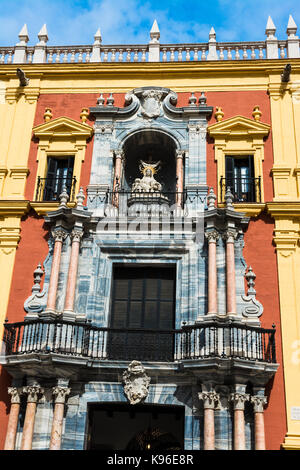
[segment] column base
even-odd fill
[[[73,311],[69,310],[65,310],[62,314],[62,319],[68,321],[78,322],[82,323],[86,323],[87,319],[85,315],[83,314],[78,314]]]
[[[41,312],[38,314],[38,318],[44,319],[45,320],[60,319],[62,315],[61,312],[58,312],[54,310],[50,309],[46,309],[45,311]]]
[[[300,450],[300,435],[298,434],[287,434],[285,437],[284,443],[280,446],[285,450]]]

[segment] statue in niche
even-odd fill
[[[154,175],[158,170],[158,168],[161,162],[159,161],[155,163],[148,163],[140,160],[140,164],[139,168],[144,177],[140,178],[136,178],[132,186],[132,193],[139,192],[162,192],[162,186],[159,182],[155,180]]]

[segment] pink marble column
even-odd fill
[[[52,234],[55,240],[51,269],[49,286],[48,293],[47,306],[46,311],[55,311],[56,307],[56,298],[58,282],[60,264],[62,247],[63,242],[67,235],[67,233],[63,230],[55,230]]]
[[[55,403],[53,419],[52,426],[50,442],[49,450],[60,450],[61,444],[63,423],[64,411],[66,397],[70,394],[70,389],[66,387],[57,386],[53,388],[53,394],[55,397]]]
[[[27,394],[27,402],[26,411],[23,429],[22,439],[21,446],[21,450],[32,450],[32,442],[34,429],[36,409],[37,406],[38,396],[43,393],[43,389],[36,385],[32,386],[27,386],[23,388],[23,393]]]
[[[226,275],[227,297],[227,314],[236,314],[236,293],[235,270],[235,256],[234,241],[236,237],[236,232],[229,230],[225,233],[224,237],[226,241]]]
[[[215,433],[214,420],[215,406],[219,399],[219,395],[214,391],[204,391],[200,393],[199,392],[198,396],[200,400],[203,400],[204,416],[204,450],[215,450]]]
[[[11,396],[11,405],[8,424],[6,435],[6,438],[4,446],[4,450],[14,450],[15,448],[16,436],[19,416],[20,406],[20,394],[18,388],[14,387],[9,387],[8,392]]]
[[[176,192],[177,190],[176,202],[179,207],[182,207],[183,197],[183,177],[184,179],[183,170],[183,158],[184,152],[182,151],[177,150],[176,153],[176,175],[177,185]]]
[[[65,302],[64,312],[73,312],[76,286],[78,265],[79,254],[80,242],[84,232],[80,229],[74,229],[71,234],[72,243],[71,250],[69,268],[68,273]]]
[[[216,248],[216,243],[219,237],[218,231],[213,230],[204,234],[208,240],[208,312],[209,314],[213,313],[216,314],[218,310],[217,301],[217,271]]]
[[[234,416],[234,450],[246,450],[245,433],[245,423],[244,412],[245,402],[249,400],[249,395],[244,393],[235,392],[231,396],[231,401],[233,402]]]
[[[117,193],[120,188],[121,179],[122,175],[122,171],[124,154],[122,151],[116,154],[115,159],[115,168],[113,186],[113,190],[114,194],[113,205],[117,206],[118,207],[119,200],[118,195]]]
[[[264,406],[267,402],[267,398],[265,396],[257,395],[251,397],[251,402],[253,403],[254,411],[255,438],[255,450],[266,450],[265,438],[264,417]]]

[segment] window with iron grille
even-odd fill
[[[234,197],[234,202],[260,202],[260,178],[255,178],[254,171],[253,155],[239,156],[235,156],[225,155],[225,187],[222,188],[223,197],[228,187],[229,187]]]
[[[64,185],[69,195],[71,195],[74,177],[73,179],[74,156],[67,156],[58,158],[52,157],[48,157],[48,164],[47,175],[44,182],[43,199],[45,201],[57,201],[59,198],[59,196],[62,192]]]

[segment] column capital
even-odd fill
[[[214,391],[205,391],[198,393],[198,396],[199,400],[203,400],[203,403],[204,409],[215,409],[216,405],[219,403],[219,399],[220,397],[218,393]]]
[[[247,401],[249,401],[250,397],[250,395],[245,393],[237,392],[235,392],[230,394],[230,401],[234,402],[233,403],[234,410],[244,410],[246,400]]]
[[[186,151],[182,150],[176,149],[176,159],[183,159],[185,152]]]
[[[220,236],[218,232],[215,230],[210,230],[212,231],[205,232],[205,236],[208,240],[208,243],[216,243]]]
[[[251,396],[250,400],[253,405],[254,413],[262,413],[264,410],[264,405],[268,404],[267,403],[267,397],[265,396],[257,395],[253,395],[255,396]]]
[[[72,242],[80,242],[83,236],[83,230],[75,228],[76,229],[73,229],[70,235]]]
[[[22,390],[22,389],[15,387],[8,387],[8,394],[11,395],[11,404],[20,404],[21,399],[20,401]]]
[[[58,386],[56,386],[52,388],[52,392],[55,397],[55,403],[64,404],[68,395],[70,394],[71,390],[70,388],[57,385]]]
[[[115,153],[115,157],[116,159],[118,158],[122,160],[124,160],[125,156],[125,154],[123,150],[119,150],[114,152]]]
[[[234,242],[237,237],[237,233],[236,231],[232,229],[227,229],[222,235],[223,240],[225,240],[227,244],[228,243],[234,243]]]
[[[29,385],[31,386],[27,386],[23,387],[23,393],[26,394],[27,394],[27,403],[37,403],[38,399],[39,399],[39,395],[41,395],[44,393],[44,389],[42,388],[38,385]]]
[[[58,230],[54,230],[56,229],[52,230],[52,235],[56,243],[57,242],[63,242],[66,238],[68,234],[65,230],[57,229]]]

